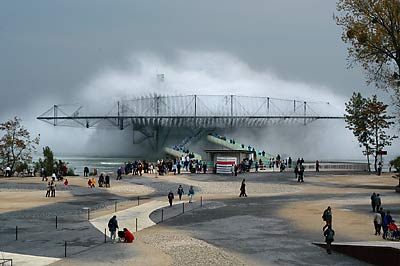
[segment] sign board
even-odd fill
[[[237,158],[235,157],[217,157],[216,169],[216,173],[219,174],[228,174],[232,173],[232,165],[235,165],[237,162]]]
[[[382,151],[377,151],[376,154],[379,155],[387,155],[387,151],[384,151],[380,150]]]

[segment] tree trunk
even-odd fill
[[[368,168],[368,172],[371,172],[370,163],[369,154],[367,151],[367,158]]]

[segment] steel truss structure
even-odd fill
[[[99,111],[94,110],[90,113],[81,105],[54,105],[36,119],[58,126],[83,127],[89,128],[96,127],[116,127],[122,130],[129,127],[141,132],[145,135],[152,135],[155,128],[202,128],[207,129],[245,127],[263,127],[273,124],[298,122],[305,125],[310,122],[322,119],[344,119],[344,115],[327,102],[319,102],[292,100],[264,97],[225,95],[204,95],[170,96],[153,95],[148,97],[142,97],[129,100],[122,100],[116,103],[108,113],[99,115]]]

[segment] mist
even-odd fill
[[[79,95],[73,95],[70,102],[84,105],[85,114],[104,115],[108,113],[117,101],[156,94],[161,95],[225,95],[262,96],[295,100],[329,102],[337,116],[343,114],[345,98],[335,93],[334,89],[318,84],[285,80],[269,69],[261,71],[252,69],[248,64],[229,54],[221,52],[198,52],[184,51],[176,54],[174,60],[169,60],[153,54],[136,54],[129,57],[124,67],[118,68],[104,66],[82,86]],[[234,137],[242,142],[274,154],[280,153],[312,159],[317,158],[360,158],[361,152],[355,140],[345,126],[344,121],[315,121],[305,126],[300,123],[268,126],[264,128],[226,129],[215,130],[219,133]],[[27,123],[28,127],[41,134],[41,146],[51,146],[58,154],[79,154],[103,156],[144,156],[150,147],[149,143],[133,144],[133,133],[131,127],[121,131],[116,128],[98,129],[55,127],[37,120],[28,119]],[[179,144],[186,133],[180,128],[174,129],[166,145]],[[54,104],[60,103],[45,101],[48,105],[44,107],[43,100],[33,106],[37,115],[41,114]],[[163,74],[164,78],[160,81],[159,74]],[[204,144],[198,144],[200,149]]]

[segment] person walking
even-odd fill
[[[376,203],[375,201],[376,210],[379,210],[381,206],[381,201],[380,194],[376,194],[376,199],[375,197]]]
[[[172,191],[170,191],[168,195],[168,199],[170,206],[171,207],[172,207],[173,199],[174,199],[174,195]]]
[[[324,220],[326,224],[323,227],[323,231],[325,231],[325,227],[326,228],[332,225],[332,213],[331,208],[329,205],[324,211],[322,216],[323,222]]]
[[[320,166],[320,164],[319,160],[316,160],[316,172],[317,172],[321,171],[319,170]]]
[[[110,233],[110,237],[113,242],[114,243],[115,243],[116,235],[116,230],[119,228],[117,218],[116,220],[116,215],[115,215],[109,220],[108,225],[108,226]]]
[[[244,180],[243,178],[240,189],[240,193],[239,197],[243,197],[241,196],[247,197],[246,190],[245,178]]]
[[[194,190],[193,186],[190,186],[189,189],[188,193],[189,199],[189,203],[192,203],[193,197],[195,193]]]
[[[327,249],[327,253],[330,254],[331,254],[331,244],[334,240],[335,231],[332,228],[330,224],[324,232],[325,240]]]
[[[177,191],[178,197],[179,195],[179,200],[181,200],[182,196],[184,193],[184,192],[183,188],[180,184]]]
[[[376,208],[376,211],[380,210],[379,209],[378,207],[377,209],[376,202],[377,204],[376,195],[374,191],[370,198],[371,200],[371,206],[374,213]]]
[[[68,179],[65,179],[64,184],[66,190],[68,190],[68,186],[69,184]]]
[[[299,168],[297,163],[294,169],[295,179],[298,179]]]
[[[381,235],[382,218],[381,213],[377,212],[374,213],[374,217],[373,221],[375,230],[375,235]]]

